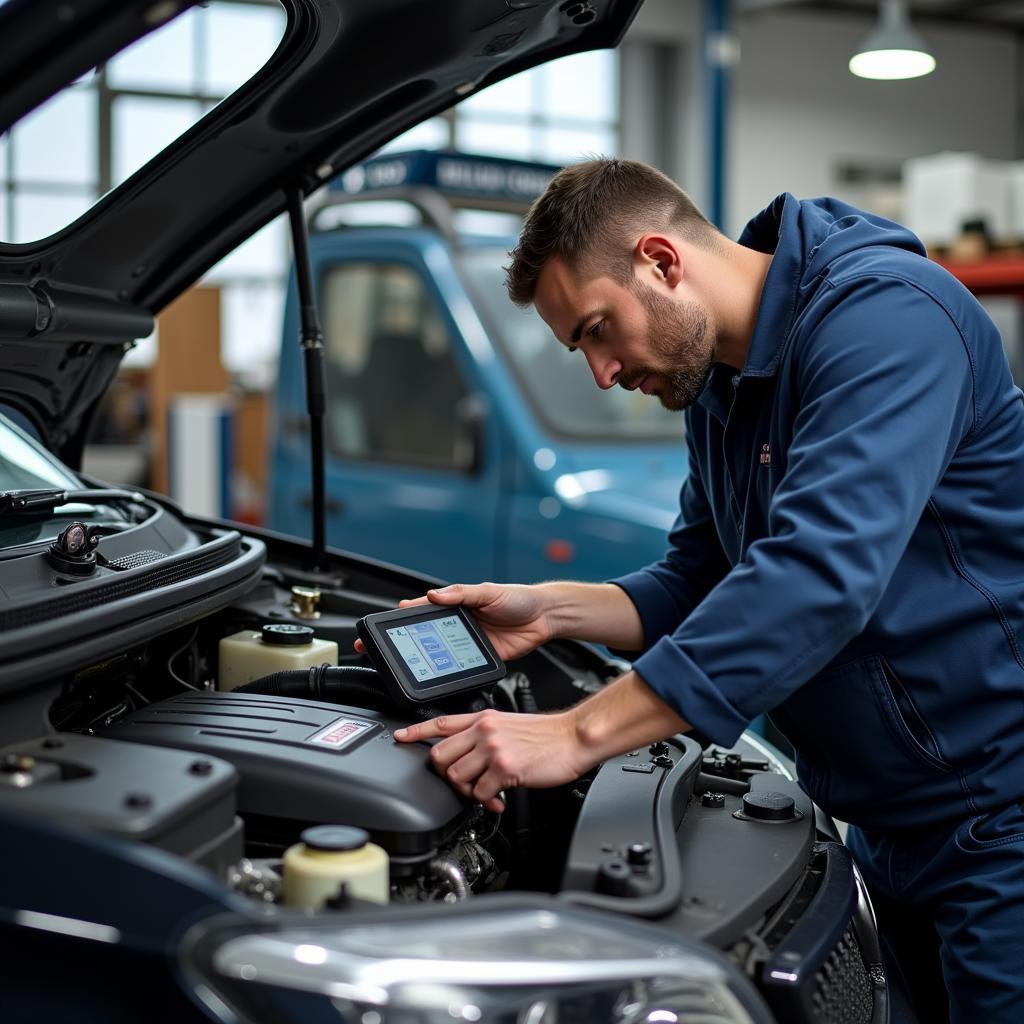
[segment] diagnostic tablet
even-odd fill
[[[357,632],[371,660],[387,686],[400,697],[415,703],[426,703],[441,697],[479,689],[504,677],[507,671],[482,629],[468,612],[460,606],[421,605],[368,615],[357,622]]]

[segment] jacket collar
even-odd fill
[[[749,221],[738,239],[739,243],[757,251],[773,255],[760,300],[754,331],[742,377],[771,377],[775,374],[796,310],[799,286],[804,271],[804,255],[800,241],[800,202],[790,193],[782,193],[766,208]]]

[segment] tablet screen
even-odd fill
[[[489,666],[488,659],[458,616],[452,615],[393,627],[384,631],[407,667],[411,678],[417,685],[430,685],[434,680],[451,674]]]

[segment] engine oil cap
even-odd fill
[[[773,822],[792,821],[798,817],[795,807],[795,801],[790,795],[774,791],[752,791],[743,795],[742,800],[743,811],[746,817],[758,821]]]
[[[288,623],[271,623],[262,625],[261,638],[264,643],[279,646],[295,646],[308,644],[313,641],[315,633],[313,627]]]
[[[303,830],[300,836],[302,842],[308,849],[334,853],[358,850],[366,846],[370,840],[367,831],[357,827],[334,825],[318,825]]]

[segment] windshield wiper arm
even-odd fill
[[[25,516],[48,515],[58,507],[73,502],[103,502],[124,501],[143,502],[145,497],[140,493],[124,489],[90,489],[72,490],[50,489],[20,489],[8,491],[0,491],[0,515]]]

